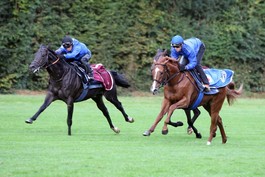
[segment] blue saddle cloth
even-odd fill
[[[199,81],[197,73],[196,75],[194,70],[190,72],[193,77],[195,80],[200,90],[197,98],[195,101],[188,109],[192,110],[196,108],[200,103],[202,101],[203,97],[204,94],[209,95],[216,94],[219,92],[218,88],[224,87],[226,86],[232,81],[234,72],[232,70],[226,69],[220,70],[222,69],[204,69],[204,71],[206,75],[208,80],[209,80],[209,84],[211,89],[209,92],[203,92],[204,87],[203,89],[201,82],[202,81]]]
[[[212,88],[219,88],[227,86],[232,80],[234,72],[232,70],[226,69],[221,70],[219,69],[205,69],[204,71],[209,81],[211,89]]]

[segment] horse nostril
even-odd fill
[[[29,65],[29,70],[32,70],[30,71],[34,70],[34,65],[30,64],[32,65]]]
[[[36,65],[31,64],[30,66],[29,64],[29,70],[34,73],[38,72],[40,68],[35,66]]]

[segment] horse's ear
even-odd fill
[[[163,53],[164,49],[157,49],[157,53]]]
[[[52,45],[48,44],[47,47],[48,50],[54,53],[54,52],[50,46]]]
[[[164,56],[169,56],[168,51],[167,49],[163,49],[163,52]]]

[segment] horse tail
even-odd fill
[[[238,90],[235,90],[235,84],[236,83],[233,82],[229,83],[226,87],[226,89],[227,93],[226,91],[227,100],[229,105],[232,105],[233,103],[236,99],[237,97],[238,99],[239,95],[240,97],[243,91],[243,84],[241,84]]]
[[[129,82],[128,81],[123,74],[121,74],[115,71],[110,71],[110,72],[112,75],[116,84],[117,85],[125,88],[129,88],[130,86]]]

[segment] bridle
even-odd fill
[[[161,80],[155,79],[152,80],[160,84],[159,88],[160,88],[169,83],[172,79],[180,74],[181,74],[181,72],[177,72],[172,75],[171,76],[167,65],[166,64],[167,62],[163,63],[164,64],[160,63],[154,63],[155,66],[159,65],[163,67],[163,71],[166,71],[164,72],[163,72],[163,76],[160,78],[162,78]],[[184,74],[182,74],[182,78],[175,84],[179,84],[183,79],[184,78]]]
[[[52,57],[57,58],[56,60],[45,67],[46,69],[57,63],[60,59],[61,58],[55,55],[51,52],[48,50],[48,55],[47,56],[48,58],[51,53]]]
[[[56,56],[53,52],[49,51],[49,49],[45,47],[42,47],[39,51],[39,53],[36,53],[37,57],[40,57],[40,59],[38,59],[35,61],[33,61],[33,65],[37,66],[36,69],[32,72],[36,73],[35,72],[39,71],[40,68],[44,68],[46,69],[57,63],[60,59],[60,58]],[[51,63],[49,63],[49,57],[53,59],[57,59]]]

